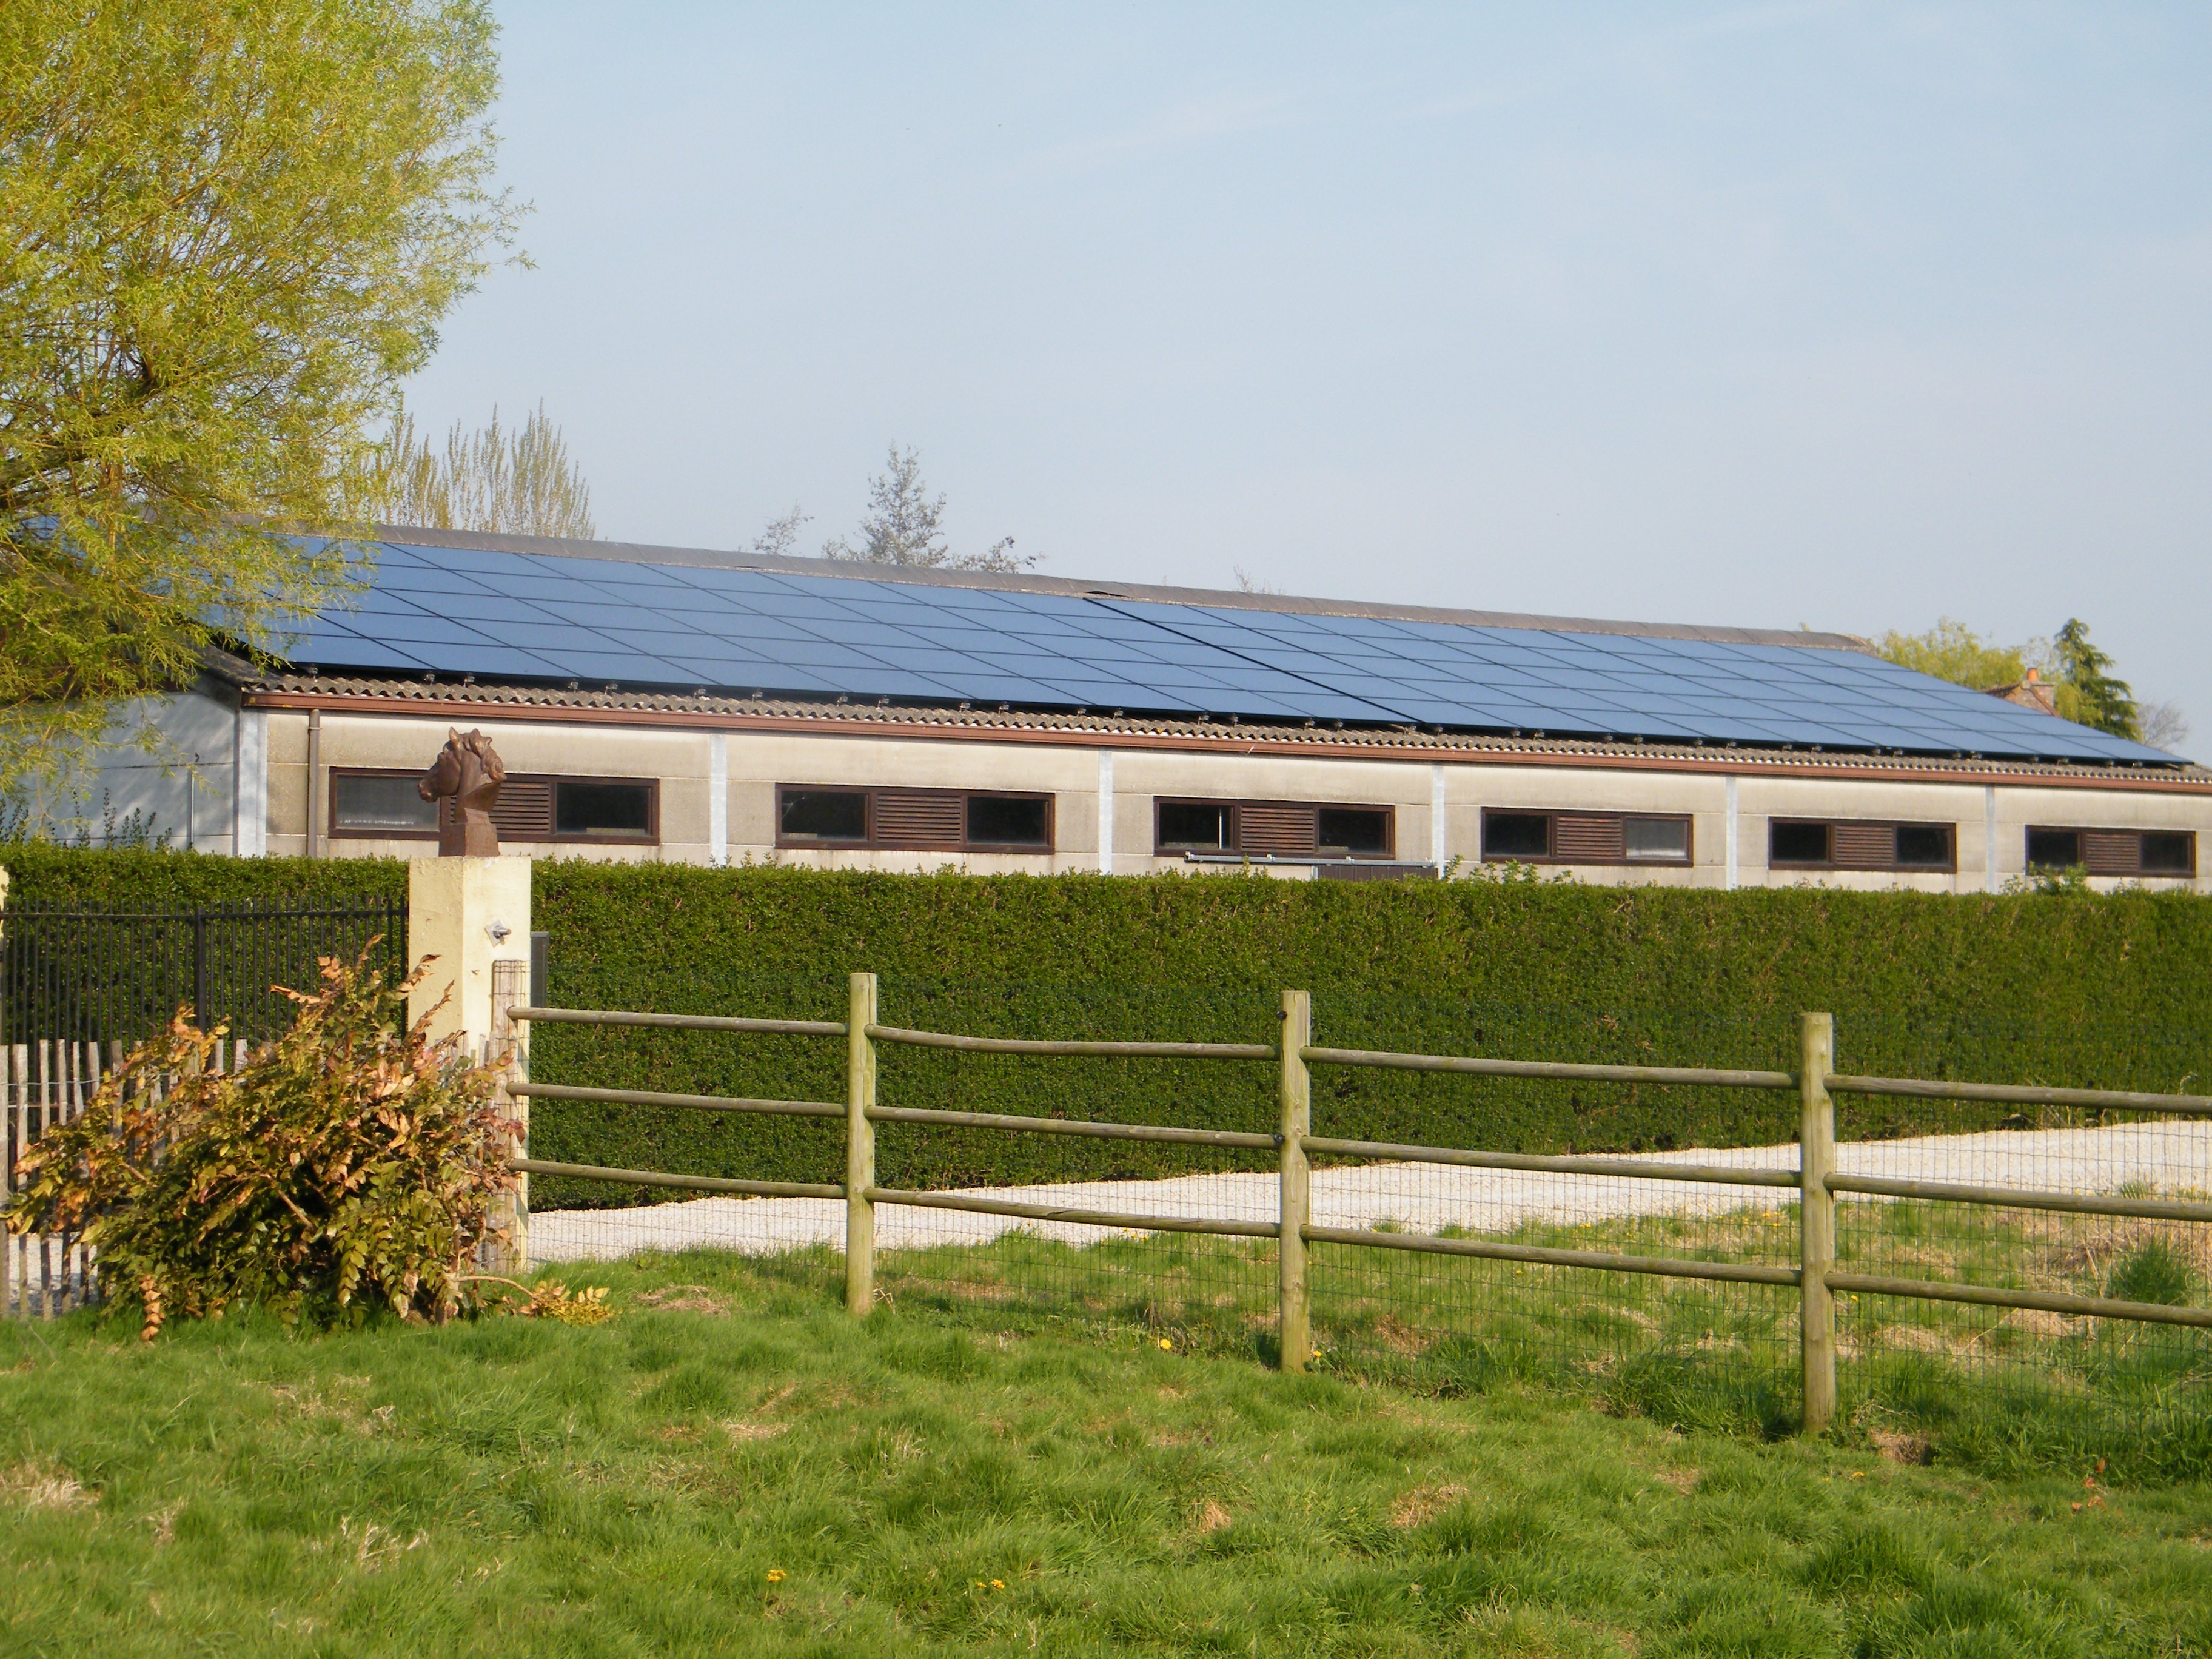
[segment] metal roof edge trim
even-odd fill
[[[1335,616],[1528,630],[1855,651],[1872,654],[1871,643],[1853,635],[1811,631],[1636,622],[1397,605],[1009,573],[960,570],[617,542],[602,542],[380,525],[374,527],[377,539],[410,547],[440,547],[698,568],[754,570],[774,574],[1028,592],[1189,606],[1199,605],[1310,616]]]
[[[1146,729],[1107,724],[1020,726],[897,717],[743,713],[581,704],[508,703],[468,698],[410,697],[293,690],[261,690],[245,692],[241,702],[248,708],[538,724],[631,725],[665,729],[955,742],[1015,743],[1052,747],[1392,760],[1463,765],[1510,765],[1746,776],[1808,776],[1856,781],[2073,788],[2167,794],[2212,795],[2212,775],[2175,776],[2119,769],[2057,771],[1997,759],[1952,768],[1920,757],[1901,757],[1882,763],[1792,751],[1786,759],[1770,750],[1717,750],[1706,754],[1656,752],[1662,746],[1546,744],[1540,740],[1498,738],[1475,743],[1390,729],[1315,732],[1311,737],[1239,735],[1250,729],[1224,725],[1218,733]],[[1413,737],[1416,741],[1385,744],[1388,737]]]

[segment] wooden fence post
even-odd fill
[[[1834,1118],[1826,1080],[1833,1070],[1833,1024],[1831,1013],[1808,1013],[1801,1015],[1801,1098],[1800,1161],[1801,1223],[1801,1334],[1803,1392],[1802,1427],[1808,1434],[1826,1430],[1833,1417],[1837,1396],[1833,1298],[1826,1281],[1835,1255],[1835,1200],[1826,1182],[1834,1166]]]
[[[528,1158],[529,1097],[511,1093],[507,1085],[529,1081],[529,1023],[513,1018],[513,1009],[529,1006],[531,964],[527,961],[502,959],[493,962],[492,1031],[489,1042],[493,1060],[504,1056],[505,1065],[497,1095],[500,1110],[515,1127],[514,1157]],[[512,1194],[498,1206],[494,1220],[507,1233],[507,1243],[492,1270],[520,1277],[529,1272],[529,1176],[519,1175]]]
[[[1303,990],[1285,990],[1282,996],[1279,1076],[1279,1323],[1281,1370],[1294,1373],[1305,1371],[1311,1358],[1310,1315],[1304,1230],[1310,1217],[1310,1171],[1303,1139],[1310,1130],[1310,1080],[1303,1050],[1311,1043],[1310,994]]]
[[[868,1029],[878,1021],[878,981],[873,973],[854,972],[849,978],[848,1033],[846,1304],[851,1316],[864,1318],[871,1310],[873,1297],[874,1213],[868,1191],[875,1186],[874,1127],[868,1115],[876,1103],[877,1061],[874,1043]]]

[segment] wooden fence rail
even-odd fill
[[[1832,1019],[1825,1013],[1802,1016],[1797,1072],[1584,1064],[1331,1048],[1311,1043],[1310,994],[1285,992],[1280,1044],[1024,1039],[925,1031],[878,1024],[875,975],[852,975],[847,1021],[792,1021],[514,1007],[511,1018],[845,1038],[848,1098],[842,1105],[555,1085],[520,1079],[511,1086],[517,1097],[846,1119],[847,1180],[842,1183],[765,1182],[520,1160],[526,1172],[712,1192],[845,1199],[848,1307],[857,1317],[873,1304],[874,1205],[886,1204],[1097,1227],[1277,1239],[1281,1365],[1302,1370],[1312,1358],[1305,1252],[1314,1243],[1796,1289],[1799,1293],[1804,1427],[1823,1429],[1835,1411],[1835,1292],[2037,1310],[2077,1316],[2212,1328],[2212,1310],[1844,1272],[1835,1267],[1834,1200],[1840,1194],[2212,1224],[2212,1203],[2112,1194],[2084,1194],[1845,1175],[1834,1167],[1834,1093],[2040,1104],[2147,1114],[2212,1112],[2212,1097],[1838,1075],[1832,1072]],[[1796,1169],[1765,1169],[1586,1156],[1554,1156],[1342,1139],[1310,1133],[1310,1066],[1334,1066],[1559,1080],[1735,1088],[1796,1094],[1802,1110]],[[1315,1225],[1311,1221],[1309,1167],[1313,1156],[1796,1191],[1801,1256],[1795,1267],[1691,1260]],[[1078,1208],[960,1193],[884,1188],[874,1182],[874,1126],[885,1122],[1277,1152],[1277,1218],[1268,1222]],[[1275,1061],[1279,1070],[1279,1126],[1273,1134],[989,1114],[877,1103],[876,1045],[885,1042],[975,1053],[1054,1057]]]
[[[2142,1114],[2212,1114],[2212,1097],[1856,1076],[1832,1073],[1832,1021],[1826,1013],[1802,1016],[1798,1072],[1583,1064],[1329,1048],[1311,1043],[1310,994],[1284,993],[1282,1042],[1272,1044],[1006,1038],[918,1030],[878,1024],[875,975],[851,975],[847,1019],[829,1021],[546,1008],[502,999],[520,1055],[527,1055],[527,1026],[540,1022],[844,1040],[848,1095],[842,1103],[678,1093],[539,1083],[520,1065],[506,1089],[525,1109],[532,1099],[844,1120],[847,1177],[841,1182],[770,1182],[518,1158],[517,1171],[634,1186],[745,1196],[842,1200],[846,1206],[846,1304],[859,1316],[873,1305],[874,1206],[883,1204],[1132,1231],[1275,1238],[1282,1365],[1297,1371],[1312,1359],[1305,1252],[1314,1243],[1794,1288],[1799,1292],[1804,1426],[1817,1431],[1831,1420],[1835,1401],[1833,1294],[1839,1292],[2035,1310],[2075,1316],[2212,1328],[2212,1310],[1844,1272],[1835,1267],[1834,1201],[1838,1194],[2212,1224],[2212,1203],[2118,1194],[2086,1194],[1847,1175],[1835,1169],[1832,1095],[1840,1093],[2046,1105]],[[1797,1094],[1801,1108],[1797,1168],[1776,1170],[1585,1156],[1553,1156],[1343,1139],[1311,1133],[1311,1066],[1334,1066],[1557,1080],[1735,1088]],[[1698,1261],[1314,1225],[1310,1214],[1310,1160],[1318,1157],[1797,1191],[1800,1257],[1796,1267]],[[883,1122],[1276,1152],[1277,1218],[1267,1222],[1076,1208],[965,1194],[883,1188],[875,1181],[874,1130]],[[1273,1062],[1278,1070],[1279,1127],[1271,1133],[1023,1116],[878,1103],[876,1050],[884,1042],[965,1052],[1060,1058]],[[0,1199],[14,1191],[16,1161],[42,1134],[83,1111],[104,1072],[99,1045],[46,1042],[0,1050]],[[97,1266],[78,1240],[37,1235],[9,1238],[0,1313],[52,1316],[97,1297]],[[119,1043],[106,1057],[106,1070],[121,1064]]]

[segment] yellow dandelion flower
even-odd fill
[[[1006,1587],[1004,1581],[994,1578],[990,1583],[990,1587],[995,1590],[1003,1590]]]
[[[785,1571],[779,1568],[768,1570],[766,1576],[768,1582],[773,1583],[782,1582],[786,1577]]]
[[[1172,1351],[1173,1345],[1170,1339],[1161,1338],[1158,1341],[1158,1346],[1164,1351]]]

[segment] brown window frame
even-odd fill
[[[1693,814],[1643,811],[1579,811],[1572,810],[1498,806],[1481,810],[1480,862],[1486,864],[1516,863],[1594,867],[1679,869],[1694,866],[1696,848]],[[1632,821],[1681,823],[1685,827],[1685,851],[1680,857],[1630,857],[1626,851],[1599,856],[1559,851],[1559,821],[1562,817],[1622,825]],[[1540,855],[1490,851],[1490,826],[1492,817],[1545,819],[1547,850]]]
[[[1155,858],[1171,858],[1188,854],[1257,860],[1272,858],[1385,864],[1396,862],[1396,805],[1368,801],[1299,800],[1167,795],[1154,797],[1152,851]],[[1314,818],[1311,850],[1272,852],[1246,848],[1245,814],[1254,809],[1273,813],[1310,813]],[[1320,816],[1324,811],[1370,812],[1381,815],[1385,830],[1382,850],[1334,854],[1323,851],[1319,840]],[[1230,815],[1229,842],[1218,847],[1166,842],[1161,830],[1163,808],[1178,805],[1227,810]]]
[[[775,847],[781,851],[901,851],[948,852],[1048,857],[1057,852],[1056,794],[1051,792],[988,789],[883,787],[839,783],[778,783],[775,798]],[[866,833],[860,839],[788,836],[782,829],[786,797],[800,793],[857,795],[864,799]],[[933,841],[884,840],[879,826],[879,800],[884,797],[957,797],[962,828],[958,838]],[[1044,810],[1044,841],[1041,843],[977,842],[969,836],[969,803],[978,798],[1041,801]]]
[[[660,781],[658,778],[605,775],[509,773],[501,788],[524,784],[545,786],[552,793],[549,799],[549,825],[558,823],[558,789],[563,783],[638,786],[647,790],[647,828],[643,833],[562,835],[551,829],[543,836],[500,831],[502,844],[590,846],[653,846],[660,843]],[[419,779],[422,772],[403,769],[362,767],[331,767],[325,782],[327,834],[331,839],[364,841],[392,840],[435,842],[438,838],[438,829],[404,830],[352,827],[340,822],[337,809],[337,784],[341,779],[359,777]]]
[[[2199,868],[2197,831],[2191,830],[2075,825],[2031,824],[2023,829],[2023,866],[2032,873],[2082,867],[2092,876],[2154,880],[2195,880]],[[2179,836],[2186,838],[2190,857],[2186,872],[2146,869],[2142,861],[2142,842],[2148,836]],[[2025,855],[2030,837],[2038,833],[2075,835],[2081,858],[2073,865],[2029,862]],[[2090,837],[2130,839],[2134,844],[2134,859],[2126,867],[2115,867],[2108,859],[2094,856]]]
[[[1959,837],[1956,822],[1929,820],[1886,820],[1776,816],[1768,819],[1768,868],[1772,870],[1904,874],[1955,875],[1959,869]],[[1826,855],[1820,860],[1777,859],[1774,854],[1774,833],[1777,826],[1820,826],[1826,833]],[[1948,852],[1943,863],[1902,862],[1897,854],[1897,832],[1909,829],[1939,829],[1946,833]],[[1840,829],[1860,832],[1882,830],[1890,832],[1889,854],[1877,861],[1842,861],[1837,854],[1837,832]]]

